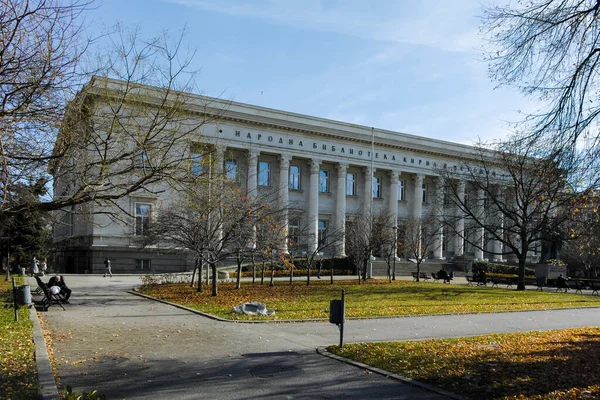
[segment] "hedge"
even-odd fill
[[[485,262],[487,261],[474,261],[472,269],[474,274],[479,273],[483,270],[486,274],[488,273],[499,274],[514,275],[518,275],[519,271],[519,266],[504,264]],[[525,267],[525,276],[535,276],[535,269]]]

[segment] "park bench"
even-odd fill
[[[582,289],[586,289],[586,285],[581,281],[577,280],[573,280],[571,284],[568,283],[570,288],[573,289],[575,289],[575,293],[582,293]]]
[[[564,281],[562,284],[561,282],[557,280],[556,285],[556,292],[563,292],[564,290],[565,294],[570,288],[570,285],[568,281]]]
[[[419,277],[419,279],[426,280],[426,281],[432,278],[429,276],[424,272],[419,273],[419,274],[416,272],[412,272],[413,280],[413,281],[417,281],[417,277]]]
[[[594,281],[589,281],[588,286],[592,291],[592,296],[595,292],[598,296],[599,293],[600,287],[600,282]]]
[[[474,278],[472,275],[465,275],[465,277],[467,281],[467,286],[471,286],[475,283],[478,283]]]
[[[63,295],[59,294],[52,294],[47,286],[38,276],[34,276],[38,285],[38,289],[35,291],[41,291],[44,295],[39,295],[34,297],[34,301],[36,305],[40,307],[43,311],[47,311],[49,307],[55,304],[59,305],[63,310],[66,310],[63,305],[66,301]]]
[[[433,282],[438,282],[440,279],[436,273],[432,272],[431,275],[431,276],[433,280]]]

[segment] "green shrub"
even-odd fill
[[[486,274],[490,273],[494,274],[513,275],[518,275],[519,267],[514,265],[496,263],[492,263],[484,261],[474,261],[472,269],[474,274],[479,273],[483,270]],[[525,276],[535,276],[535,269],[525,267]]]

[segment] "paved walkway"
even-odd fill
[[[362,370],[316,354],[315,347],[339,343],[338,328],[328,323],[295,323],[241,324],[215,321],[184,310],[129,294],[127,290],[140,284],[139,276],[116,276],[112,279],[88,275],[65,277],[74,292],[66,312],[54,306],[42,315],[54,334],[53,349],[61,382],[78,390],[97,389],[111,399],[162,399],[166,398],[189,399],[205,398],[224,399],[283,398],[287,399],[312,398],[316,399],[349,398],[439,399],[441,395]],[[452,316],[412,317],[348,321],[345,330],[345,342],[455,337],[479,334],[589,326],[600,320],[600,308]]]

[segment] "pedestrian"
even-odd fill
[[[33,260],[31,272],[31,276],[39,276],[39,266],[38,261],[35,256],[34,258],[33,256]]]
[[[111,278],[112,277],[111,260],[108,258],[106,258],[104,262],[105,266],[105,271],[103,276],[106,277],[108,274]]]
[[[47,269],[47,262],[45,257],[40,263],[41,271],[42,276],[45,276]]]

